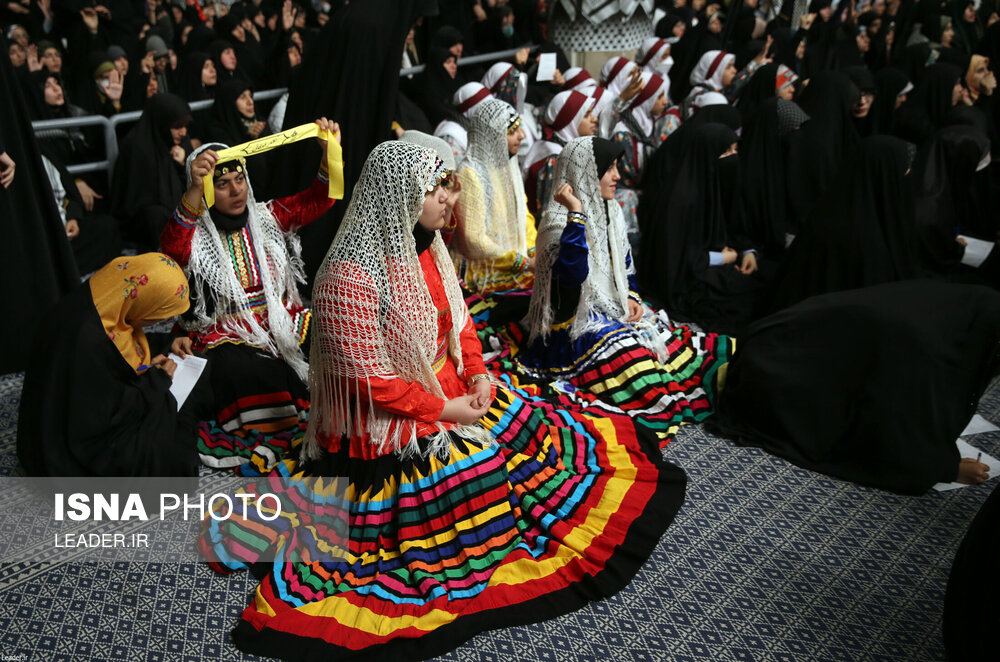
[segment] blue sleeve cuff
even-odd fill
[[[711,251],[709,253],[709,262],[710,266],[718,266],[724,264],[723,254],[721,252]]]

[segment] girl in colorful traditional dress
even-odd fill
[[[312,312],[304,306],[296,284],[305,281],[296,230],[321,217],[334,203],[329,197],[325,159],[311,187],[295,196],[259,203],[254,198],[245,163],[239,159],[219,163],[216,151],[226,146],[213,143],[196,150],[188,159],[189,187],[160,238],[163,251],[182,265],[191,280],[193,297],[192,314],[180,322],[188,336],[175,340],[173,351],[182,357],[193,351],[204,352],[210,363],[216,418],[201,425],[199,446],[203,462],[215,468],[238,467],[242,473],[253,475],[270,470],[290,447],[300,441],[309,399],[304,382],[309,368],[300,346],[306,341]],[[210,209],[204,203],[203,177],[214,177],[215,203]],[[337,125],[323,118],[316,123],[337,133]]]
[[[536,233],[534,218],[529,211],[516,156],[524,134],[521,125],[521,118],[511,105],[497,98],[483,103],[472,120],[470,146],[466,159],[456,174],[463,193],[455,209],[456,229],[450,247],[466,285],[470,291],[482,294],[531,287],[535,238]]]
[[[570,142],[559,156],[553,183],[555,192],[542,220],[538,236],[535,281],[527,324],[529,339],[516,358],[530,373],[593,394],[597,399],[588,403],[601,411],[625,412],[666,440],[682,423],[701,420],[711,413],[718,367],[728,360],[732,341],[726,336],[697,333],[686,327],[671,325],[664,316],[645,307],[639,294],[620,205],[613,204],[616,185],[620,179],[616,163],[622,154],[621,146],[602,138],[581,138]]]

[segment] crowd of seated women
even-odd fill
[[[430,656],[484,629],[554,616],[624,587],[677,512],[683,499],[684,473],[661,457],[681,425],[703,422],[735,443],[758,446],[808,469],[894,492],[919,495],[938,482],[987,480],[986,464],[960,456],[954,443],[1000,364],[999,228],[991,212],[1000,191],[1000,166],[994,164],[997,15],[981,18],[968,4],[875,2],[862,11],[814,0],[800,16],[764,14],[752,0],[723,14],[718,3],[670,3],[634,58],[612,57],[597,75],[565,66],[552,81],[537,82],[537,53],[527,49],[481,73],[456,67],[466,41],[510,47],[517,3],[477,3],[473,18],[437,29],[425,51],[411,30],[403,63],[427,63],[423,78],[402,78],[398,110],[344,201],[332,201],[325,149],[341,138],[339,124],[317,118],[323,155],[311,185],[295,195],[270,199],[268,158],[219,156],[225,148],[279,129],[256,114],[254,83],[275,84],[295,66],[297,13],[289,2],[277,14],[238,5],[213,23],[236,41],[183,52],[189,86],[160,67],[155,32],[149,81],[164,87],[144,101],[142,119],[124,140],[108,202],[117,224],[102,219],[99,190],[69,178],[60,164],[89,149],[83,132],[42,137],[55,191],[75,203],[65,225],[118,228],[142,254],[111,259],[62,304],[27,372],[17,443],[24,468],[39,475],[192,475],[200,463],[249,475],[348,476],[352,545],[344,562],[274,564],[233,636],[244,651],[283,656],[294,642],[317,655],[378,646],[388,654]],[[296,231],[343,204],[343,220],[308,294]],[[41,118],[80,114],[66,99],[59,72],[46,68],[24,75]],[[199,387],[179,410],[168,390],[175,367],[166,350],[209,359]],[[210,39],[189,6],[143,32],[174,25],[181,44]],[[256,548],[213,537],[225,573],[256,564]],[[98,82],[100,107],[117,113],[120,73],[112,61],[111,87]],[[195,114],[174,90],[217,99],[209,114]],[[148,338],[142,328],[165,319],[175,322],[170,338]]]

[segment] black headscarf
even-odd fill
[[[875,73],[875,97],[869,115],[871,119],[871,131],[873,135],[880,134],[888,135],[892,133],[894,124],[897,98],[910,83],[909,78],[900,70],[891,67],[887,67]]]
[[[594,154],[595,164],[599,178],[603,177],[609,168],[621,157],[624,152],[624,147],[619,144],[603,138],[597,137],[592,141],[592,146]]]
[[[206,53],[199,51],[191,52],[185,57],[180,73],[179,93],[188,103],[213,98],[217,86],[207,87],[202,82],[202,72],[205,62],[212,58]]]
[[[743,195],[747,235],[754,244],[761,247],[765,255],[778,255],[784,251],[785,234],[793,229],[790,220],[785,177],[787,144],[782,117],[790,117],[791,113],[781,114],[786,105],[802,113],[793,102],[773,97],[762,102],[741,135],[741,157],[743,161]]]
[[[859,137],[850,111],[860,96],[860,92],[844,73],[825,71],[816,74],[800,95],[798,103],[811,118],[801,129],[790,136],[788,160],[788,188],[794,218],[800,222],[806,217],[832,182],[839,169],[845,152],[858,142]]]
[[[186,43],[184,49],[185,53],[200,52],[208,52],[212,43],[217,39],[214,31],[203,24],[199,22],[188,34]]]
[[[872,136],[861,141],[845,161],[831,187],[814,210],[789,250],[784,270],[776,285],[774,297],[774,309],[785,308],[811,296],[911,278],[916,275],[916,263],[912,196],[904,176],[911,160],[907,146],[902,140],[886,136]]]
[[[709,123],[696,128],[686,141],[681,159],[672,181],[664,183],[660,190],[647,190],[643,197],[649,215],[643,228],[644,259],[640,260],[638,276],[645,294],[666,306],[669,311],[683,319],[692,319],[713,326],[718,322],[725,322],[731,311],[724,309],[724,295],[730,270],[709,269],[708,251],[719,251],[731,244],[720,178],[720,157],[738,138],[733,130],[721,124]]]
[[[215,97],[215,102],[211,110],[211,120],[208,135],[209,140],[225,143],[229,145],[237,145],[252,139],[248,132],[248,125],[257,120],[256,116],[247,118],[237,109],[236,101],[247,90],[253,91],[253,87],[238,81],[229,81],[218,86]]]
[[[923,79],[897,113],[897,125],[896,135],[918,145],[931,137],[935,131],[945,125],[948,115],[954,106],[952,102],[954,85],[962,78],[963,72],[956,65],[936,63],[926,69]]]
[[[769,63],[757,69],[744,88],[737,105],[743,117],[743,125],[747,124],[755,109],[765,100],[776,96],[775,83],[779,64]]]
[[[126,235],[147,247],[158,246],[159,232],[184,193],[185,176],[183,167],[172,158],[170,152],[174,142],[169,130],[190,121],[191,112],[187,103],[177,95],[163,93],[155,95],[150,99],[139,120],[123,141],[116,165],[112,184],[111,199],[113,214],[123,222]],[[190,142],[185,142],[185,153],[191,152]]]
[[[677,24],[684,23],[684,20],[678,16],[673,14],[668,14],[659,20],[655,27],[655,36],[662,39],[669,39],[673,37],[673,30]]]
[[[914,181],[917,230],[921,263],[927,268],[938,273],[946,273],[956,266],[962,258],[963,249],[954,239],[976,216],[975,191],[977,166],[990,148],[990,142],[985,133],[971,126],[950,126],[940,130],[919,152],[911,175]]]
[[[436,126],[440,122],[445,119],[451,118],[455,111],[451,105],[451,99],[463,82],[458,73],[453,79],[444,68],[444,63],[450,58],[454,58],[453,54],[445,48],[433,48],[430,54],[423,77],[423,92],[422,107],[431,123]]]
[[[250,84],[251,80],[242,67],[242,62],[239,55],[233,45],[229,41],[217,40],[210,44],[209,49],[209,53],[217,70],[217,86],[229,81],[239,81],[245,84]],[[222,65],[221,58],[222,53],[228,49],[233,49],[237,56],[237,66],[235,70],[229,71]]]

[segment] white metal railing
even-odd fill
[[[110,180],[119,151],[117,135],[117,128],[121,125],[137,121],[141,116],[141,111],[133,111],[114,115],[110,118],[99,115],[91,115],[62,119],[44,120],[32,122],[32,128],[37,136],[74,128],[97,126],[103,129],[105,160],[74,164],[67,164],[67,170],[72,174],[106,171]],[[531,43],[520,48],[494,52],[458,59],[458,67],[501,60],[513,56],[523,48],[536,48]],[[254,93],[254,100],[266,100],[280,98],[288,88],[278,88]],[[188,103],[192,111],[203,110],[212,106],[215,101],[210,99]],[[423,72],[425,64],[400,70],[400,76],[407,76]]]

